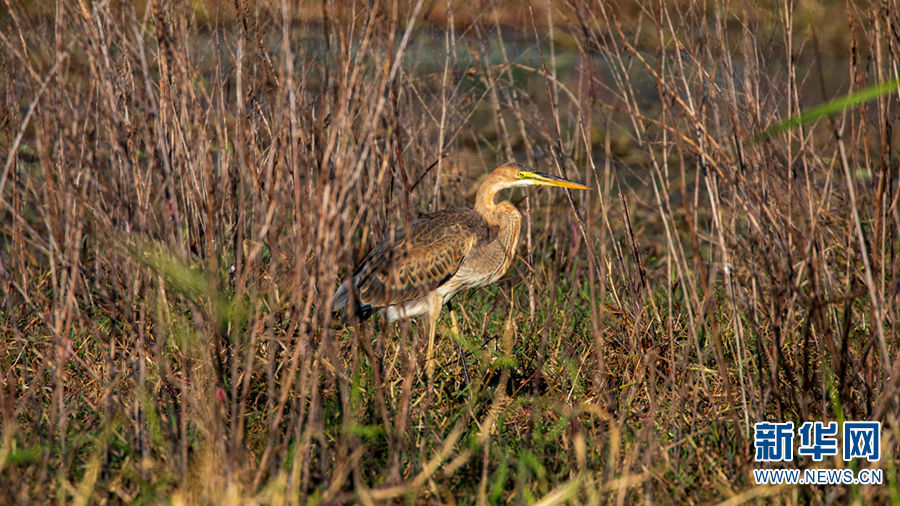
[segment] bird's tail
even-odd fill
[[[345,309],[348,303],[349,295],[349,283],[345,280],[338,288],[335,293],[333,297],[332,303],[332,307],[333,311],[341,311]]]
[[[361,319],[365,319],[369,317],[375,308],[368,304],[361,304],[358,300],[358,295],[355,291],[355,287],[351,287],[351,282],[355,278],[351,278],[341,283],[333,296],[332,305],[332,310],[336,312],[341,312],[345,320],[349,319],[351,315],[355,315]],[[353,306],[352,310],[347,308],[349,307],[352,294]]]

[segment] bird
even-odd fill
[[[493,284],[504,275],[515,257],[520,233],[521,215],[514,205],[507,201],[495,202],[497,192],[509,188],[539,185],[584,190],[589,189],[586,185],[544,173],[535,171],[522,163],[508,162],[496,168],[480,185],[476,194],[474,209],[462,208],[445,209],[425,215],[406,228],[398,229],[375,246],[356,267],[351,275],[340,284],[333,297],[332,308],[364,319],[374,313],[380,313],[388,323],[404,318],[424,316],[427,323],[428,345],[426,356],[426,371],[429,378],[433,375],[433,353],[436,325],[442,307],[459,291]]]

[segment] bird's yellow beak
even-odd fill
[[[519,173],[520,179],[530,180],[533,184],[584,190],[590,189],[588,187],[582,184],[541,172],[521,171]]]

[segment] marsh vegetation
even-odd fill
[[[783,503],[899,503],[897,459],[900,436],[898,132],[898,92],[888,90],[861,104],[760,137],[759,133],[820,103],[900,78],[900,12],[894,2],[778,2],[485,1],[259,2],[6,2],[0,13],[0,347],[0,497],[19,503],[433,503],[697,503],[762,500]],[[450,206],[470,207],[480,178],[508,159],[588,184],[587,192],[513,191],[506,195],[525,215],[517,261],[496,285],[458,295],[439,321],[434,378],[425,376],[423,326],[413,320],[391,325],[343,323],[329,307],[336,287],[374,243],[421,214]],[[779,487],[753,484],[753,423],[768,421],[882,420],[882,460],[851,465],[885,469],[885,486]],[[820,464],[799,457],[787,467],[850,467],[838,458]]]

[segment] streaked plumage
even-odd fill
[[[374,311],[382,311],[389,322],[402,318],[427,314],[429,326],[428,373],[432,373],[431,355],[436,321],[442,306],[459,290],[492,284],[507,271],[514,257],[519,237],[521,215],[510,202],[494,203],[496,192],[506,188],[529,185],[544,185],[580,189],[587,189],[583,185],[534,171],[518,163],[507,163],[495,169],[478,188],[475,209],[446,209],[425,216],[412,224],[408,230],[400,229],[377,245],[358,266],[351,277],[342,283],[334,295],[333,306],[335,310],[345,309],[352,301],[359,316],[366,317]]]

